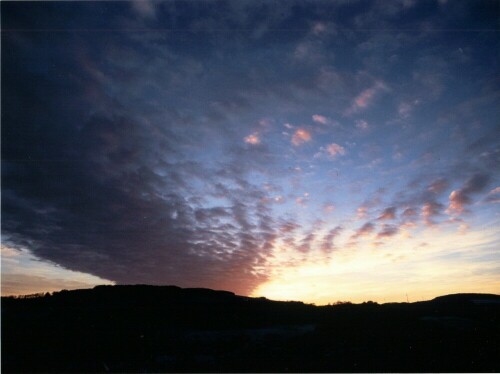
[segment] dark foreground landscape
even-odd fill
[[[444,372],[500,372],[500,295],[462,294],[443,296],[430,301],[411,303],[395,303],[379,305],[375,303],[351,304],[347,303],[321,307],[295,302],[278,302],[260,298],[240,297],[229,292],[204,289],[183,289],[171,286],[99,286],[89,290],[66,291],[26,298],[2,298],[2,372],[219,372],[223,371],[240,372],[403,372],[407,371]]]

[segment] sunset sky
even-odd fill
[[[324,304],[340,300],[415,301],[458,292],[500,293],[500,132],[499,27],[500,1],[371,0],[305,1],[198,1],[182,1],[1,3],[2,29],[2,171],[2,295],[91,287],[97,284],[167,284],[230,290],[237,294]]]

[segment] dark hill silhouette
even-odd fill
[[[93,289],[56,292],[52,294],[15,298],[2,298],[2,372],[191,372],[196,371],[229,372],[364,372],[368,371],[389,372],[423,371],[428,372],[500,372],[500,364],[498,343],[500,336],[500,295],[460,294],[443,296],[424,302],[379,304],[371,302],[359,304],[346,303],[320,307],[299,302],[282,302],[239,296],[230,292],[205,289],[183,289],[173,286],[137,286],[98,286]]]

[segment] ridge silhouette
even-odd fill
[[[489,294],[463,294],[445,295],[423,302],[378,304],[373,302],[359,304],[343,303],[325,306],[316,306],[295,301],[278,301],[240,296],[230,292],[198,288],[184,289],[174,286],[121,285],[117,286],[100,286],[90,289],[57,292],[24,297],[2,297],[2,372],[262,372],[350,372],[369,371],[388,372],[423,371],[500,372],[498,343],[500,336],[500,296]]]

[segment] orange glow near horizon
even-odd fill
[[[249,296],[264,297],[274,300],[292,300],[323,305],[339,301],[362,302],[372,300],[380,303],[396,302],[428,300],[441,295],[456,293],[491,293],[500,294],[500,281],[494,272],[497,266],[494,261],[488,261],[489,255],[495,256],[494,238],[498,235],[498,229],[465,232],[459,231],[446,232],[431,227],[418,234],[418,241],[405,228],[384,245],[373,245],[374,234],[355,245],[350,242],[353,232],[346,232],[340,238],[336,249],[328,255],[317,247],[307,254],[301,254],[285,245],[278,240],[265,271],[270,275],[270,280],[258,286]],[[90,288],[100,284],[114,284],[109,281],[87,274],[72,271],[41,261],[29,253],[2,246],[2,296],[19,295],[57,291],[64,289]],[[17,269],[17,273],[8,272],[9,268]],[[484,261],[478,261],[482,256]]]
[[[390,245],[379,247],[364,242],[354,248],[341,247],[332,254],[329,260],[323,261],[319,259],[293,262],[293,253],[281,248],[275,256],[282,259],[276,261],[271,280],[259,286],[251,295],[257,297],[263,296],[275,300],[295,300],[322,305],[339,301],[361,302],[372,300],[380,303],[389,302],[405,302],[408,295],[409,302],[415,301],[428,300],[441,295],[456,293],[500,293],[500,281],[494,272],[496,265],[487,261],[479,263],[469,261],[478,256],[478,247],[482,256],[489,252],[484,248],[489,246],[496,235],[494,231],[471,232],[465,235],[460,233],[438,233],[435,229],[421,235],[418,242],[404,232],[393,238]],[[432,237],[434,244],[419,247],[418,243]],[[491,245],[491,255],[496,251]],[[282,263],[293,264],[288,267]]]

